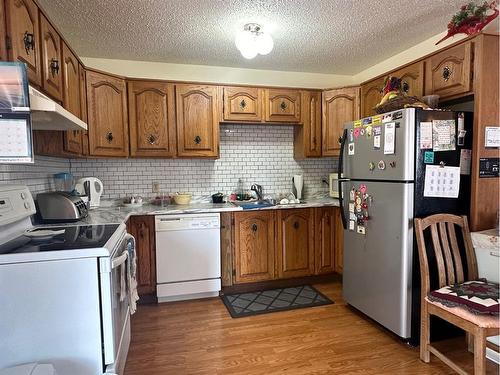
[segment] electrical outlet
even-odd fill
[[[152,184],[152,192],[155,193],[159,193],[160,191],[160,183],[156,181],[153,181]]]

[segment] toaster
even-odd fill
[[[72,222],[80,220],[88,216],[88,210],[86,205],[80,197],[72,195],[66,192],[48,192],[46,193],[41,193],[37,195],[37,212],[41,221],[47,223]]]

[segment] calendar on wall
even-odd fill
[[[0,163],[34,163],[33,150],[31,118],[29,103],[28,83],[26,69],[25,65],[21,63],[1,62],[0,65]]]

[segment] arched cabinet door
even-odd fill
[[[440,101],[462,96],[472,91],[473,87],[473,79],[472,75],[473,69],[472,59],[473,53],[473,43],[470,41],[445,50],[430,57],[426,61],[426,94],[436,94],[440,96]]]
[[[277,210],[277,262],[278,278],[284,278],[303,277],[312,275],[314,272],[314,260],[313,221],[312,209],[307,208],[305,209]]]
[[[140,81],[129,81],[128,87],[129,124],[130,134],[130,150],[131,156],[140,157],[172,157],[176,155],[175,101],[174,85],[169,83],[162,82]]]
[[[76,57],[64,42],[62,44],[62,66],[63,88],[63,107],[79,118],[82,118],[80,83],[80,64]],[[71,130],[64,133],[64,150],[72,154],[78,155],[82,154],[82,131]]]
[[[55,29],[46,18],[46,17],[40,14],[41,53],[42,65],[42,86],[45,92],[58,101],[62,101],[63,97],[62,62],[61,38]]]
[[[180,84],[175,86],[176,95],[177,137],[177,153],[179,157],[199,157],[216,158],[219,154],[219,124],[221,120],[220,97],[221,88],[217,86],[205,85]]]
[[[282,89],[264,89],[265,117],[265,122],[299,123],[301,120],[301,92],[296,90]]]
[[[262,122],[262,117],[263,89],[248,87],[224,87],[223,101],[224,109],[224,121],[239,121]]]
[[[9,60],[22,62],[26,64],[29,81],[36,86],[42,86],[41,42],[40,33],[38,8],[33,0],[6,0],[5,4],[7,27],[7,34],[10,45],[8,56]]]
[[[323,92],[323,112],[322,135],[322,156],[335,156],[340,154],[340,141],[343,131],[344,124],[348,122],[353,121],[360,118],[359,87],[350,87]]]
[[[234,284],[264,281],[275,279],[275,270],[274,258],[275,260],[274,210],[266,211],[244,212],[234,214]]]
[[[127,99],[125,80],[120,78],[87,70],[86,75],[88,114],[88,127],[90,156],[96,156],[123,157],[129,155]]]

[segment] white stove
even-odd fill
[[[28,362],[52,363],[59,375],[122,374],[130,341],[130,298],[126,275],[128,264],[135,256],[135,240],[126,231],[125,224],[93,225],[73,224],[69,225],[32,227],[31,216],[36,212],[32,197],[26,186],[0,186],[0,296],[3,305],[0,320],[0,369]]]

